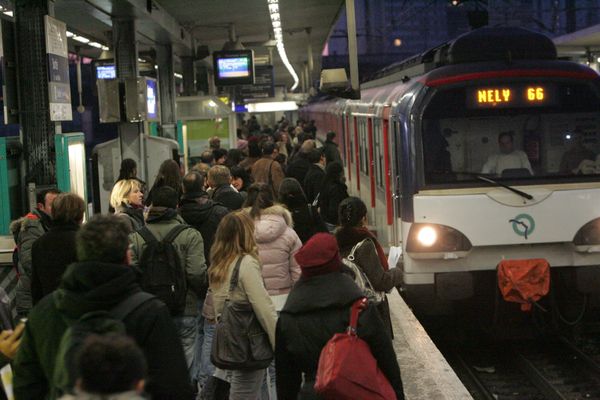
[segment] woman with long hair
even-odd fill
[[[145,224],[143,212],[144,208],[143,199],[143,194],[139,181],[135,179],[119,180],[113,187],[110,197],[110,205],[115,210],[115,214],[124,218],[128,223],[132,232],[140,228]]]
[[[339,223],[338,210],[339,204],[345,199],[349,197],[345,180],[343,168],[342,164],[336,161],[326,164],[325,175],[322,185],[322,188],[319,199],[320,212],[323,219],[327,225],[329,230],[332,232]]]
[[[400,270],[394,266],[390,269],[388,262],[382,247],[367,226],[367,207],[361,199],[356,197],[348,197],[339,204],[339,217],[340,227],[336,230],[335,234],[340,250],[340,254],[345,258],[356,244],[361,243],[354,253],[354,261],[363,272],[369,280],[375,291],[386,292],[401,284],[402,280],[402,275]],[[377,307],[391,337],[393,337],[391,321],[389,313],[389,306],[386,297]]]
[[[237,261],[241,258],[238,283],[233,291],[229,300],[238,303],[249,303],[262,327],[267,332],[271,344],[274,349],[275,341],[275,330],[277,315],[270,297],[264,286],[258,254],[257,244],[254,238],[254,223],[247,213],[239,211],[227,214],[221,221],[216,232],[210,255],[211,264],[208,273],[210,290],[212,294],[215,313],[217,317],[222,313],[225,301],[228,295],[231,277]],[[232,370],[230,396],[230,400],[255,400],[259,396],[265,372],[263,368],[259,370]]]
[[[164,186],[168,186],[174,189],[177,193],[179,199],[181,192],[181,174],[179,164],[175,161],[171,159],[167,159],[161,164],[153,185],[148,194],[144,204],[149,207],[152,203],[152,197],[153,191],[156,188]]]
[[[294,178],[285,178],[282,182],[279,189],[278,198],[279,202],[284,205],[291,212],[293,221],[293,228],[298,235],[303,244],[307,242],[312,236],[318,232],[327,232],[328,230],[316,208],[307,203],[307,199],[299,182]]]

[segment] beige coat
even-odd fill
[[[261,272],[261,268],[258,260],[251,256],[245,255],[240,266],[239,277],[237,286],[232,293],[230,300],[234,302],[246,303],[250,303],[261,325],[266,330],[274,350],[275,342],[275,330],[277,318],[277,313],[269,295],[265,288]],[[210,286],[213,296],[213,301],[216,317],[220,316],[229,290],[229,284],[231,280],[231,275],[238,259],[230,264],[225,282],[218,287],[212,284]]]

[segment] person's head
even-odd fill
[[[160,166],[156,179],[154,183],[154,187],[169,186],[178,191],[180,190],[181,180],[180,168],[178,163],[172,159],[168,159],[163,162]]]
[[[79,230],[76,235],[76,249],[78,261],[83,262],[89,261],[109,263],[125,264],[129,264],[129,256],[128,252],[129,244],[128,236],[130,228],[124,218],[114,215],[108,215],[96,214],[85,224]]]
[[[36,195],[36,208],[50,216],[52,211],[52,206],[53,202],[57,196],[62,192],[56,189],[44,189],[46,190],[39,191]]]
[[[335,237],[328,233],[317,233],[309,239],[306,243],[294,256],[300,267],[303,276],[308,278],[333,272],[340,271],[342,264],[339,254],[339,248]]]
[[[253,218],[258,218],[263,210],[274,205],[275,202],[273,190],[271,185],[264,183],[253,183],[248,189],[248,194],[246,199],[244,203],[244,207],[251,207],[250,216]]]
[[[239,191],[246,190],[250,183],[250,177],[248,173],[245,169],[241,167],[236,165],[236,166],[231,167],[230,172],[232,179],[231,183],[235,189]]]
[[[201,162],[206,164],[210,165],[214,162],[213,152],[208,150],[201,153],[200,158]]]
[[[243,154],[242,150],[238,149],[230,149],[227,154],[227,156],[228,164],[232,166],[238,165],[242,160],[243,158]]]
[[[94,394],[108,395],[131,391],[142,393],[147,373],[147,366],[144,354],[132,338],[122,334],[111,333],[103,336],[97,335],[91,335],[86,338],[75,357],[75,363],[77,374],[77,388],[87,393]]]
[[[205,184],[203,175],[197,171],[192,170],[184,176],[182,184],[183,193],[196,193],[204,191],[204,184]]]
[[[80,224],[82,223],[85,210],[85,202],[81,197],[73,193],[60,193],[55,199],[52,206],[52,211],[51,215],[54,223],[59,225],[72,224]]]
[[[333,131],[328,131],[326,135],[326,140],[329,141],[333,141],[336,136],[336,133]]]
[[[220,138],[217,136],[213,136],[209,141],[209,145],[212,150],[220,148],[221,142]]]
[[[270,142],[265,142],[262,147],[262,155],[268,157],[274,158],[277,154],[276,146],[274,143]]]
[[[219,148],[214,150],[213,151],[213,156],[215,165],[222,165],[226,162],[228,153],[229,152],[225,149]]]
[[[231,176],[230,171],[227,167],[220,165],[216,165],[211,167],[208,173],[208,183],[210,187],[214,188],[219,187],[225,185],[229,185],[231,182]]]
[[[342,227],[360,227],[366,225],[367,212],[367,208],[364,202],[359,197],[349,197],[341,201],[338,208],[339,220]]]
[[[310,139],[303,141],[299,151],[304,154],[308,154],[309,153],[314,149],[316,148],[316,145],[314,140]]]
[[[290,142],[288,133],[286,131],[282,131],[280,135],[280,141],[285,144],[289,143]]]
[[[122,160],[120,168],[118,180],[129,179],[136,178],[137,174],[137,163],[132,159],[128,158]]]
[[[259,145],[257,141],[253,140],[248,142],[248,151],[249,157],[253,158],[257,158],[261,156],[261,150]]]
[[[138,206],[142,206],[143,202],[143,194],[141,190],[139,181],[135,179],[128,179],[126,180],[121,180],[116,183],[113,188],[110,197],[110,205],[116,209],[122,205]]]
[[[236,211],[227,214],[220,222],[216,231],[210,253],[209,281],[211,286],[214,285],[218,287],[223,284],[227,276],[228,269],[230,265],[237,257],[249,254],[258,259],[257,248],[254,236],[254,223],[250,216],[244,211]]]
[[[152,207],[162,207],[176,209],[179,200],[178,197],[178,193],[172,188],[168,186],[163,186],[155,189],[153,193],[152,200]]]
[[[498,139],[499,148],[501,153],[506,154],[510,154],[514,149],[514,142],[513,133],[509,131],[507,132],[503,132],[499,134]]]
[[[279,202],[285,205],[289,208],[299,205],[303,204],[307,204],[307,199],[302,187],[298,181],[294,178],[286,178],[282,180],[279,189],[278,198]]]
[[[341,163],[337,161],[334,161],[327,164],[325,170],[325,177],[324,179],[325,185],[330,183],[337,182],[341,182],[344,175],[343,167]]]
[[[320,149],[315,148],[308,153],[307,157],[308,161],[312,164],[320,163],[324,165],[325,161],[325,158],[322,150]]]

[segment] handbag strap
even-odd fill
[[[355,257],[354,258],[354,254],[356,251],[367,239],[363,239],[363,240],[354,245],[351,251],[347,257],[346,258],[351,261],[354,261]]]
[[[233,291],[237,285],[238,284],[239,276],[239,272],[242,260],[244,256],[243,255],[238,258],[238,259],[235,266],[231,276],[230,285],[227,297],[227,300],[229,300]]]
[[[360,312],[366,308],[368,304],[368,299],[365,297],[361,297],[353,303],[352,307],[351,305],[350,321],[349,325],[347,329],[347,334],[351,336],[356,336],[357,330],[358,319]]]

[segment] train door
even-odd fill
[[[389,242],[393,244],[397,243],[396,231],[394,228],[396,224],[395,223],[392,190],[392,177],[396,176],[392,171],[393,168],[390,155],[393,148],[391,145],[393,135],[390,135],[390,121],[384,111],[383,125],[382,130],[383,156],[383,164],[382,177],[385,195],[384,196],[386,219],[386,224]],[[389,107],[386,112],[389,116]]]
[[[359,143],[359,137],[358,120],[356,116],[353,117],[354,141],[354,153],[352,156],[352,160],[356,167],[356,191],[358,195],[360,192],[360,160],[361,162]],[[356,156],[354,159],[355,154]]]
[[[350,123],[350,117],[345,111],[343,115],[345,125],[345,129],[346,141],[347,144],[345,156],[345,162],[347,167],[347,171],[348,183],[352,182],[352,164],[351,160],[352,152],[352,143],[353,145]]]
[[[399,244],[403,241],[401,229],[401,219],[402,217],[400,204],[401,196],[401,171],[402,155],[401,140],[402,134],[401,121],[396,118],[390,119],[392,133],[389,138],[388,145],[392,156],[389,165],[390,169],[391,199],[391,212],[393,223],[393,242]]]

